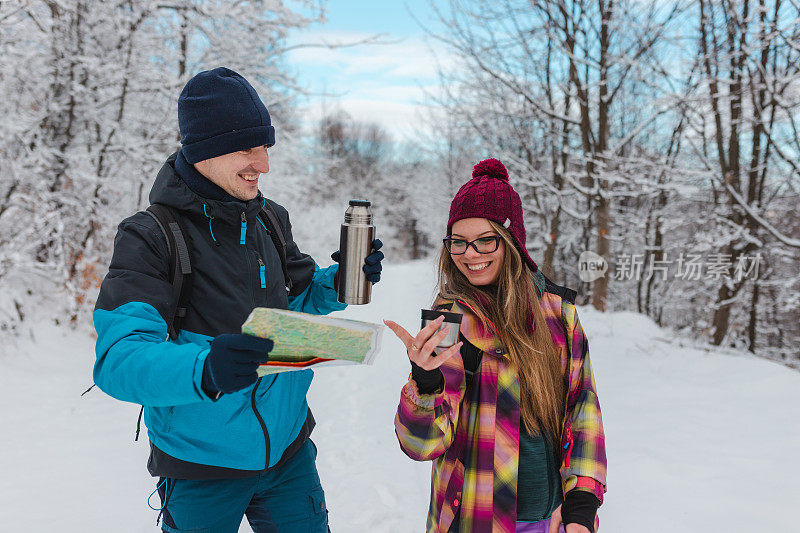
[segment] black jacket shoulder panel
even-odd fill
[[[559,295],[563,299],[574,305],[577,294],[575,290],[567,287],[558,285],[553,282],[548,278],[542,274],[545,280],[545,291],[550,293]]]
[[[281,225],[286,243],[286,257],[288,274],[293,284],[289,296],[296,296],[302,293],[312,282],[315,269],[315,262],[309,255],[301,252],[293,239],[288,211],[281,205],[269,199],[265,199],[276,213],[278,220]]]
[[[169,260],[169,246],[167,238],[159,224],[153,217],[144,211],[140,211],[123,220],[119,225],[118,229],[123,230],[130,226],[144,228],[147,235],[152,244],[156,246],[157,250],[155,250],[159,255],[164,256]]]
[[[135,301],[151,304],[164,318],[171,316],[171,310],[175,303],[172,297],[172,285],[169,280],[169,265],[170,257],[166,238],[154,219],[145,213],[139,212],[125,219],[119,224],[113,253],[108,272],[103,280],[98,296],[95,309],[112,310],[124,304]]]

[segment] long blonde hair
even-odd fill
[[[481,286],[472,285],[458,269],[448,251],[443,246],[440,253],[438,271],[438,289],[441,297],[451,300],[457,299],[465,302],[475,309],[485,328],[490,328],[489,320],[497,326],[499,338],[519,376],[520,391],[521,420],[531,435],[544,430],[556,440],[560,435],[564,406],[565,386],[561,369],[560,354],[554,343],[542,311],[531,273],[522,258],[507,229],[490,220],[491,227],[502,237],[505,249],[504,257],[496,283],[497,291],[496,296]]]

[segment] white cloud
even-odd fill
[[[418,128],[420,105],[400,101],[351,98],[344,98],[336,101],[334,109],[341,110],[345,112],[355,120],[363,122],[380,124],[395,140],[401,140],[413,135],[414,130]],[[307,119],[317,122],[323,113],[333,111],[332,107],[318,104],[311,106],[308,110]]]
[[[351,76],[382,74],[386,76],[428,81],[437,77],[437,60],[446,65],[450,62],[444,51],[438,50],[435,54],[424,38],[420,35],[406,38],[399,42],[395,40],[385,44],[363,44],[357,46],[331,49],[323,48],[302,48],[292,51],[289,55],[290,64],[299,71],[308,70],[337,68],[344,74]],[[330,43],[357,42],[370,36],[362,33],[329,32],[305,42]]]
[[[301,81],[313,92],[330,95],[312,99],[309,103],[310,120],[318,120],[324,110],[342,109],[359,121],[379,123],[398,140],[413,137],[420,127],[420,115],[424,111],[425,89],[434,91],[438,85],[437,64],[451,65],[453,60],[441,51],[434,52],[421,34],[388,44],[373,44],[334,49],[318,48],[302,48],[291,51],[288,63],[299,73]],[[371,35],[361,32],[325,31],[303,33],[294,41],[308,43],[351,43],[367,39]]]

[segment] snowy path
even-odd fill
[[[796,520],[789,521],[800,497],[792,468],[800,442],[800,404],[792,399],[800,385],[799,373],[763,360],[684,348],[645,318],[631,313],[601,314],[581,308],[581,318],[588,335],[604,417],[609,458],[609,491],[600,513],[602,531],[614,533],[731,532],[797,531]],[[0,473],[0,531],[53,532],[154,532],[156,512],[148,510],[145,500],[155,486],[145,469],[147,438],[133,442],[138,406],[118,402],[96,390],[80,399],[79,394],[89,385],[94,343],[88,334],[60,331],[45,325],[37,331],[37,339],[7,340],[0,349]],[[429,494],[430,465],[411,462],[397,447],[392,422],[399,391],[410,370],[400,342],[387,330],[384,337],[384,349],[375,367],[319,370],[311,387],[310,402],[318,423],[313,437],[319,448],[319,469],[327,495],[333,532],[422,532]],[[342,316],[375,321],[390,317],[408,328],[417,327],[419,309],[431,301],[433,267],[426,263],[389,266],[370,306],[349,308]]]

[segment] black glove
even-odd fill
[[[411,361],[412,371],[412,379],[416,382],[419,393],[424,394],[431,394],[443,388],[444,380],[443,373],[439,367],[432,370],[426,370]]]
[[[243,334],[221,334],[213,339],[209,353],[206,358],[203,370],[202,387],[208,396],[215,399],[219,397],[221,393],[232,393],[242,389],[256,382],[258,378],[256,371],[259,365],[267,362],[269,353],[273,348],[274,344],[272,340]]]
[[[562,507],[562,521],[565,527],[568,524],[575,523],[585,526],[589,531],[593,533],[596,514],[601,502],[593,493],[581,490],[570,490],[566,495]]]
[[[381,239],[374,239],[372,243],[372,251],[365,259],[362,269],[367,275],[366,278],[374,284],[380,281],[382,267],[381,262],[385,257],[383,252],[378,251],[383,245]],[[337,251],[330,255],[334,261],[338,263],[340,260],[340,251]],[[338,274],[337,276],[337,283],[338,281]]]

